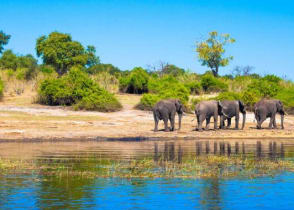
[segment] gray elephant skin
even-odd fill
[[[239,100],[224,100],[220,102],[220,105],[222,108],[223,117],[221,118],[220,127],[220,128],[224,128],[225,124],[226,119],[227,120],[227,124],[226,128],[230,128],[231,124],[231,120],[234,116],[235,118],[235,129],[239,129],[239,118],[240,112],[243,114],[242,129],[244,128],[246,119],[246,112],[244,104]]]
[[[202,124],[205,119],[206,121],[206,125],[205,130],[208,130],[211,117],[215,118],[214,119],[214,129],[217,129],[217,123],[219,114],[221,117],[222,115],[222,108],[219,101],[212,100],[210,101],[202,101],[197,104],[195,108],[195,113],[197,120],[197,129],[195,130],[202,131]]]
[[[183,106],[178,99],[168,99],[166,100],[162,100],[157,103],[153,108],[153,113],[155,124],[154,132],[158,131],[158,124],[159,120],[163,120],[164,122],[164,127],[165,125],[164,131],[169,131],[168,128],[168,120],[170,120],[171,127],[170,130],[173,131],[175,130],[175,117],[176,113],[178,113],[179,121],[179,131],[181,128],[181,121],[183,113]]]
[[[262,100],[261,100],[255,104],[254,109],[255,118],[257,121],[257,128],[260,129],[262,124],[266,119],[266,118],[270,118],[269,128],[277,128],[276,121],[276,115],[278,112],[281,116],[281,128],[284,129],[284,125],[283,124],[285,112],[284,109],[282,102],[279,100],[268,100],[264,99]]]

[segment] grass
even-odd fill
[[[0,111],[0,115],[2,120],[13,120],[32,121],[70,121],[74,120],[81,121],[88,121],[103,120],[107,120],[107,118],[99,116],[87,115],[69,115],[59,116],[55,115],[37,114],[31,114],[19,111]]]
[[[146,158],[139,160],[122,161],[97,158],[94,157],[70,160],[68,159],[32,160],[14,160],[0,159],[0,174],[25,173],[30,173],[64,177],[64,176],[93,178],[100,177],[122,177],[126,178],[145,177],[158,178],[156,177],[173,178],[210,178],[217,177],[221,178],[242,177],[247,177],[252,178],[262,176],[271,176],[284,171],[294,171],[294,162],[286,160],[277,159],[275,160],[263,159],[259,160],[254,158],[238,156],[229,157],[225,156],[207,155],[209,156],[201,156],[193,158],[184,158],[180,163],[177,161],[167,161],[162,157],[155,161],[151,158]]]

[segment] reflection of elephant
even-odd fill
[[[255,117],[257,121],[257,128],[260,129],[261,129],[261,125],[266,119],[266,118],[270,117],[270,118],[269,128],[273,128],[271,127],[277,128],[276,121],[276,113],[279,113],[281,116],[281,128],[284,129],[284,125],[283,124],[285,112],[283,106],[282,102],[278,100],[267,100],[263,99],[261,100],[255,104],[254,109]]]
[[[221,115],[222,117],[222,109],[219,101],[215,101],[214,100],[210,101],[203,101],[197,104],[195,108],[195,113],[197,120],[198,125],[197,128],[198,131],[202,131],[202,124],[205,119],[206,119],[206,128],[204,129],[208,130],[211,117],[215,118],[214,119],[214,129],[217,129],[217,125],[218,115]]]
[[[179,131],[181,127],[181,120],[183,113],[183,107],[179,100],[175,99],[168,99],[166,100],[162,100],[157,103],[153,108],[153,113],[155,124],[155,126],[154,131],[158,131],[158,124],[159,120],[163,120],[164,121],[165,129],[166,133],[168,130],[168,120],[170,120],[171,126],[171,131],[174,131],[175,127],[175,114],[178,113],[179,121]]]
[[[245,124],[246,116],[246,112],[244,104],[241,101],[237,100],[232,101],[230,100],[223,100],[225,101],[221,101],[220,104],[222,108],[223,115],[224,115],[220,123],[220,127],[223,128],[224,125],[225,127],[225,120],[227,120],[227,127],[225,128],[230,128],[231,124],[231,121],[232,117],[235,117],[235,129],[238,129],[239,127],[239,113],[240,111],[243,115],[242,129],[244,128]]]

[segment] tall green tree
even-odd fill
[[[7,44],[8,44],[8,42],[11,36],[6,34],[2,31],[0,31],[0,52],[1,54],[4,48],[3,46]]]
[[[46,36],[42,36],[37,39],[36,46],[37,56],[42,58],[44,64],[51,65],[54,67],[59,75],[62,75],[68,71],[71,67],[76,65],[85,66],[88,61],[88,54],[82,45],[82,44],[76,41],[73,41],[71,35],[57,32],[53,32]]]
[[[231,38],[229,34],[223,34],[219,35],[218,32],[214,31],[209,33],[209,38],[197,44],[196,52],[198,53],[198,57],[201,62],[203,66],[208,66],[211,70],[214,76],[218,76],[219,67],[223,67],[228,65],[229,61],[233,59],[233,56],[225,57],[225,46],[230,43],[234,43],[235,39]]]
[[[96,48],[94,46],[90,45],[88,45],[86,50],[88,57],[87,64],[86,62],[87,67],[90,67],[100,64],[100,59],[97,55],[96,57]]]

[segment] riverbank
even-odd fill
[[[153,132],[154,124],[152,112],[137,110],[133,108],[140,101],[140,96],[136,95],[122,94],[117,95],[123,106],[122,110],[118,112],[106,113],[83,111],[74,111],[67,107],[52,107],[35,104],[33,102],[34,95],[10,96],[5,96],[3,100],[0,104],[0,141],[49,141],[100,140],[132,140],[165,139],[184,139],[207,138],[219,139],[258,138],[294,138],[294,115],[287,115],[285,118],[285,129],[267,129],[269,119],[262,125],[265,129],[257,130],[255,126],[254,117],[253,113],[248,112],[246,123],[244,130],[212,130],[200,132],[194,131],[196,124],[195,115],[189,114],[183,117],[182,128],[180,131],[170,132]],[[159,129],[164,129],[162,120],[159,125]],[[277,116],[278,127],[281,117]],[[213,123],[211,123],[209,128],[213,128]],[[234,119],[231,126],[234,127]]]

